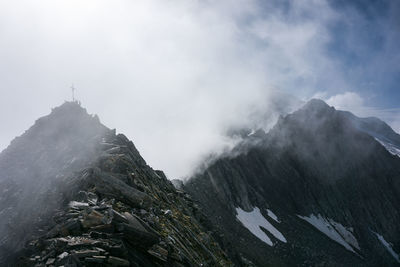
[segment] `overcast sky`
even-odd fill
[[[307,0],[301,1],[211,0],[36,0],[0,0],[0,150],[5,148],[14,137],[23,133],[38,117],[48,114],[51,108],[71,98],[70,85],[77,87],[76,95],[89,112],[98,114],[103,123],[132,139],[147,162],[155,168],[165,170],[170,179],[188,175],[199,159],[211,151],[220,150],[233,143],[223,135],[228,126],[246,123],[250,112],[268,108],[271,92],[284,92],[303,100],[318,97],[339,108],[353,111],[358,116],[377,116],[388,122],[395,130],[400,131],[400,49],[400,1],[347,1]]]

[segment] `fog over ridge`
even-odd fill
[[[165,170],[170,179],[189,175],[193,168],[208,152],[219,153],[236,142],[224,134],[231,126],[254,126],[253,119],[259,124],[258,114],[266,119],[261,126],[270,127],[277,115],[271,102],[275,95],[292,94],[301,99],[308,99],[319,91],[328,92],[328,96],[352,90],[354,83],[346,78],[342,66],[325,51],[333,37],[329,30],[331,24],[343,19],[343,15],[324,0],[288,1],[287,8],[275,1],[202,1],[162,0],[114,1],[42,0],[33,2],[23,0],[15,2],[0,1],[0,35],[3,40],[0,44],[0,78],[2,82],[0,104],[0,120],[4,128],[0,135],[0,149],[5,148],[12,138],[26,130],[37,118],[48,113],[49,109],[72,97],[69,87],[73,82],[77,89],[76,95],[89,112],[97,114],[105,125],[127,135],[135,144],[148,163],[155,168]]]

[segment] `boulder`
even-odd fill
[[[116,227],[119,231],[124,233],[124,239],[128,241],[129,243],[142,247],[149,247],[159,242],[159,237],[153,233],[151,233],[146,230],[141,226],[131,224],[121,223]]]
[[[112,256],[109,257],[107,262],[112,266],[130,266],[130,265],[129,261],[128,261],[124,259]]]
[[[86,178],[86,183],[93,185],[96,189],[97,192],[105,196],[108,196],[116,199],[120,201],[139,208],[144,207],[149,207],[151,203],[151,199],[147,194],[136,189],[128,185],[124,182],[119,179],[114,177],[112,174],[103,172],[96,168],[91,175]]]

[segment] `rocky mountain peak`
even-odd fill
[[[323,124],[328,123],[332,123],[333,116],[335,116],[335,109],[327,104],[322,100],[318,99],[311,99],[302,107],[298,110],[286,116],[281,117],[277,124],[279,126],[283,124],[297,126],[315,127],[319,127]]]
[[[91,115],[77,102],[66,102],[58,107],[52,109],[50,114],[39,119],[35,123],[21,138],[29,138],[31,142],[40,139],[49,138],[47,139],[55,138],[57,141],[63,138],[74,137],[71,135],[76,135],[77,138],[89,138],[103,134],[109,130],[108,128],[101,124],[97,115]]]
[[[55,179],[55,174],[63,170],[68,170],[73,171],[87,164],[99,150],[99,145],[103,139],[109,136],[115,135],[115,132],[102,125],[96,115],[89,115],[85,109],[81,107],[78,102],[66,102],[58,107],[54,108],[50,114],[39,119],[25,133],[20,136],[15,138],[11,143],[0,155],[0,182],[6,178],[16,181],[29,181],[33,179],[37,181],[49,182]]]
[[[175,188],[162,171],[157,171],[148,166],[131,141],[122,134],[118,134],[101,124],[97,116],[92,116],[77,102],[67,102],[53,110],[49,115],[38,119],[32,127],[21,136],[15,139],[7,149],[0,154],[0,187],[2,191],[0,198],[0,266],[217,266],[229,266],[230,262],[209,231],[210,227],[202,212],[186,193]]]
[[[332,108],[326,103],[326,102],[320,99],[312,98],[314,99],[309,100],[303,107],[302,109],[314,110],[318,110],[320,111]]]

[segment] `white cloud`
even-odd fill
[[[326,99],[326,102],[330,105],[335,107],[339,109],[350,110],[354,110],[363,109],[364,107],[364,101],[362,97],[356,93],[354,92],[345,92],[345,93],[332,96],[330,98]]]
[[[341,17],[323,0],[292,1],[285,13],[275,2],[251,1],[147,0],[84,0],[28,0],[0,1],[0,81],[0,121],[3,126],[0,136],[0,147],[4,148],[11,139],[29,127],[35,119],[47,113],[50,107],[57,105],[70,98],[69,86],[73,82],[77,88],[77,96],[91,113],[97,113],[105,124],[122,132],[132,139],[151,166],[165,170],[171,178],[187,175],[201,158],[211,151],[221,151],[233,142],[223,135],[228,126],[248,123],[248,114],[269,108],[268,98],[272,88],[282,88],[301,97],[307,96],[318,90],[348,87],[337,64],[327,56],[324,47],[330,39],[327,25]]]

